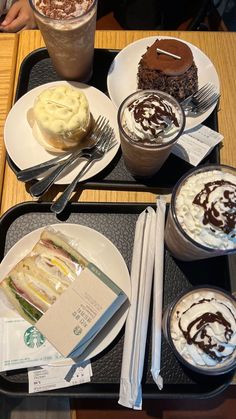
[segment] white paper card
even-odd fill
[[[90,382],[92,374],[91,364],[90,363],[83,367],[79,367],[75,368],[75,365],[71,366],[49,366],[30,368],[28,371],[29,393],[33,393],[47,391],[56,389],[60,388],[64,388],[80,384],[87,382]],[[73,369],[73,374],[70,380],[66,379],[66,377],[70,376],[70,370]]]
[[[88,265],[54,303],[35,324],[37,328],[63,356],[75,357],[78,358],[85,350],[121,306],[127,297],[120,288],[97,267],[90,262]]]
[[[0,334],[1,338],[0,343],[0,371],[4,371],[43,365],[64,359],[61,355],[44,337],[35,327],[23,319],[19,318],[0,318]]]
[[[215,146],[223,140],[223,135],[209,128],[204,125],[199,125],[198,127],[188,131],[182,135],[172,149],[172,153],[177,156],[191,164],[191,165],[196,166],[208,155]]]

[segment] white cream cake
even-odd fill
[[[65,151],[75,147],[80,143],[89,131],[91,127],[92,119],[90,112],[88,100],[85,95],[80,89],[67,85],[60,85],[48,88],[41,92],[35,101],[33,108],[33,120],[34,118],[33,132],[37,140],[43,147],[49,151]]]

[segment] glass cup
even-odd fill
[[[168,307],[164,312],[162,324],[163,333],[175,355],[183,365],[198,373],[209,375],[218,375],[226,373],[236,368],[236,300],[233,296],[222,289],[210,286],[197,287],[178,296]]]
[[[91,4],[86,11],[76,17],[60,19],[55,18],[55,14],[44,11],[47,15],[43,14],[43,11],[39,8],[40,0],[29,0],[39,28],[41,32],[56,71],[61,78],[67,80],[74,80],[82,82],[88,81],[92,75],[92,71],[94,51],[94,40],[96,24],[97,0],[91,0]],[[65,2],[65,8],[69,4]],[[62,0],[60,4],[64,2]],[[51,5],[53,2],[49,2]]]
[[[206,165],[189,171],[186,175],[182,177],[173,189],[171,201],[165,229],[165,240],[166,246],[172,255],[178,259],[185,261],[191,261],[236,253],[236,169],[232,167],[224,165]]]
[[[151,177],[159,170],[168,157],[172,148],[183,131],[185,126],[185,115],[180,105],[173,97],[166,93],[155,90],[140,90],[128,96],[121,104],[118,111],[118,124],[119,128],[122,152],[125,164],[127,168],[134,177]],[[171,118],[170,113],[174,114],[174,117],[177,122],[178,126],[176,126]],[[133,105],[135,109],[130,119],[129,110]],[[157,103],[157,97],[161,104],[161,112]],[[146,117],[146,111],[148,101],[148,116]]]

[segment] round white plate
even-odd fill
[[[51,225],[57,230],[76,240],[78,244],[78,250],[86,257],[95,264],[115,283],[123,290],[129,299],[131,292],[130,278],[127,266],[122,256],[114,244],[103,235],[95,230],[88,227],[76,224],[62,223]],[[128,311],[128,305],[124,304],[121,310],[117,312],[90,346],[88,351],[86,351],[86,359],[90,359],[102,351],[110,344],[120,331],[126,319]],[[42,227],[28,234],[21,239],[11,248],[2,261],[0,267],[0,282],[4,279],[9,272],[23,257],[27,255],[39,239],[41,232],[46,227]],[[7,317],[16,317],[16,312],[10,309],[9,306],[4,307],[4,301],[1,301],[1,311],[0,315]]]
[[[118,107],[128,95],[137,90],[137,80],[138,64],[142,56],[146,51],[148,46],[150,46],[154,43],[156,39],[179,39],[166,36],[151,36],[153,37],[144,38],[129,44],[127,47],[120,51],[113,61],[109,70],[107,80],[107,84],[109,95],[113,103]],[[195,63],[198,69],[198,76],[199,88],[205,84],[210,82],[216,86],[217,91],[221,90],[218,76],[214,66],[210,60],[200,49],[188,42],[181,39],[181,41],[187,44],[191,48]],[[192,129],[204,121],[212,112],[216,105],[215,104],[206,112],[198,116],[188,116],[186,119],[186,126],[185,130]]]
[[[55,157],[55,155],[45,150],[37,141],[34,137],[30,126],[27,120],[27,113],[34,103],[35,98],[45,89],[56,85],[67,84],[77,87],[83,91],[88,99],[90,110],[95,120],[100,114],[109,120],[111,126],[114,130],[118,144],[112,149],[100,160],[94,162],[86,173],[82,176],[81,181],[86,180],[95,175],[107,166],[114,157],[118,150],[119,146],[119,134],[116,117],[116,108],[108,97],[104,93],[93,87],[85,84],[74,82],[58,81],[44,84],[31,90],[20,98],[11,109],[6,120],[4,130],[4,140],[7,151],[10,157],[19,169],[24,169]],[[84,160],[79,162],[77,166],[70,172],[59,178],[55,183],[60,184],[66,184],[70,183],[85,164]]]

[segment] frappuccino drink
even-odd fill
[[[181,107],[177,101],[171,96],[163,92],[155,90],[144,90],[135,92],[125,99],[121,105],[118,112],[118,120],[122,151],[125,163],[132,175],[140,177],[150,177],[158,171],[169,155],[173,146],[183,131],[185,124],[185,117]]]
[[[95,0],[39,0],[29,0],[34,11],[36,20],[43,37],[54,66],[58,74],[62,79],[69,80],[75,80],[85,82],[89,80],[92,74],[92,70],[94,49],[94,37],[96,25],[96,17],[97,1]]]
[[[175,354],[185,365],[197,372],[214,375],[221,374],[236,368],[236,300],[222,289],[210,287],[195,288],[181,296],[174,302],[170,305],[164,314],[163,321],[163,331]]]
[[[236,251],[236,169],[227,166],[219,165],[209,165],[192,171],[179,181],[173,192],[172,198],[165,231],[165,240],[167,247],[174,256],[181,260],[193,260],[200,259],[233,253]]]

